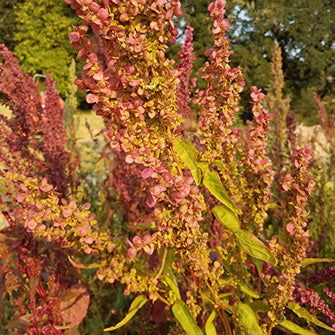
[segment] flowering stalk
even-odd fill
[[[314,100],[317,107],[317,109],[319,117],[319,121],[322,128],[325,134],[327,140],[332,147],[334,145],[333,138],[333,129],[334,125],[329,121],[328,115],[323,103],[322,104],[321,98],[315,91],[314,94]]]
[[[273,179],[272,163],[267,156],[267,147],[268,141],[269,123],[272,117],[267,110],[262,107],[262,102],[265,96],[260,90],[253,86],[251,95],[253,105],[252,109],[253,115],[253,126],[248,128],[245,143],[245,154],[242,158],[241,166],[244,169],[243,176],[247,182],[247,189],[250,191],[243,194],[243,214],[242,221],[246,227],[251,225],[254,231],[262,231],[264,220],[267,215],[268,204],[271,200],[272,196],[271,190]],[[258,190],[262,190],[261,194]]]
[[[179,64],[176,65],[176,69],[180,72],[178,77],[180,82],[177,86],[177,98],[176,102],[178,106],[178,111],[183,117],[184,121],[193,122],[193,112],[190,107],[191,97],[190,99],[191,90],[195,88],[197,78],[193,78],[190,82],[190,77],[192,72],[195,55],[192,42],[193,40],[193,28],[188,24],[186,28],[184,33],[187,37],[184,38],[184,44],[181,45],[181,51],[177,54],[180,60]]]
[[[291,154],[296,151],[297,147],[297,136],[295,132],[296,130],[297,125],[297,121],[294,113],[292,110],[287,114],[286,119],[286,127],[287,145],[287,152]]]
[[[225,187],[236,203],[241,199],[235,198],[243,188],[243,181],[239,178],[237,170],[236,149],[238,141],[238,131],[232,129],[236,119],[235,114],[238,110],[239,93],[243,90],[245,83],[240,68],[231,68],[229,62],[229,57],[232,52],[229,48],[230,41],[225,36],[226,32],[229,28],[229,22],[224,18],[226,1],[220,0],[212,3],[208,7],[213,24],[212,33],[214,44],[213,48],[206,51],[205,54],[209,60],[200,71],[202,78],[207,81],[206,89],[199,92],[194,102],[199,104],[200,113],[199,120],[199,126],[202,135],[200,143],[204,147],[204,151],[201,155],[201,160],[212,163],[216,160],[221,161],[221,176],[224,180]]]
[[[269,285],[267,289],[269,293],[268,303],[270,307],[268,315],[272,323],[268,329],[269,334],[275,323],[283,317],[283,312],[294,291],[296,276],[300,273],[301,269],[300,263],[306,256],[306,252],[308,248],[309,236],[307,226],[307,212],[306,207],[307,203],[315,184],[312,177],[309,174],[310,165],[312,157],[312,150],[310,146],[298,148],[291,158],[292,163],[291,172],[286,173],[278,187],[285,192],[280,199],[280,206],[279,210],[283,213],[281,220],[286,224],[285,228],[288,239],[285,246],[281,246],[274,237],[270,245],[279,262],[278,267],[279,271],[279,275],[266,275],[266,280],[269,280]]]
[[[305,288],[297,287],[294,292],[294,297],[297,302],[307,305],[311,313],[320,313],[325,317],[327,321],[333,323],[332,328],[335,329],[335,312],[331,310],[328,304],[324,300],[320,298],[319,294],[311,288]],[[325,292],[332,300],[333,295],[328,288],[325,288]]]
[[[278,181],[280,177],[281,171],[283,167],[284,149],[283,145],[283,141],[285,133],[285,123],[286,117],[290,107],[290,98],[288,97],[284,98],[282,92],[284,85],[284,77],[282,69],[282,60],[281,49],[279,43],[276,43],[273,51],[272,58],[271,74],[273,79],[273,85],[272,89],[268,94],[266,99],[269,106],[269,110],[273,113],[275,141],[273,151],[273,161],[275,168],[275,179]]]
[[[13,55],[4,45],[0,45],[0,51],[2,59],[4,63],[0,63],[0,90],[6,97],[4,101],[11,110],[13,114],[13,119],[8,123],[13,131],[13,135],[8,142],[11,152],[21,151],[22,156],[32,164],[37,162],[28,149],[29,145],[34,150],[38,150],[38,143],[34,136],[40,129],[40,125],[42,117],[42,112],[41,101],[38,89],[38,84],[33,82],[33,78],[22,71],[17,60]]]
[[[175,88],[179,82],[178,73],[173,66],[173,62],[165,58],[166,43],[174,40],[178,33],[173,24],[173,16],[180,16],[182,12],[178,1],[167,2],[153,1],[150,5],[143,1],[127,1],[117,6],[113,3],[107,5],[100,1],[71,1],[71,5],[95,32],[99,32],[100,50],[104,50],[104,61],[100,62],[92,42],[86,35],[87,27],[79,26],[70,36],[73,46],[80,48],[79,57],[86,60],[84,77],[77,81],[80,89],[87,88],[90,92],[87,97],[87,102],[93,103],[97,114],[103,116],[111,146],[120,152],[120,163],[134,165],[146,182],[145,187],[142,191],[146,194],[146,211],[138,214],[144,215],[151,214],[158,232],[154,234],[143,234],[140,230],[129,243],[128,255],[133,259],[140,252],[151,255],[157,247],[176,247],[185,262],[196,263],[203,260],[190,258],[183,251],[185,247],[205,250],[206,240],[199,231],[199,223],[202,219],[201,213],[203,209],[201,196],[197,187],[193,183],[193,178],[183,173],[172,146],[183,118],[177,112]],[[127,292],[142,291],[139,287],[144,285],[144,277],[140,283],[126,279],[130,275],[126,274],[118,280],[127,283]],[[149,286],[153,299],[157,299],[156,279],[152,278],[145,286]],[[100,277],[109,276],[116,265],[113,259],[108,271],[100,272]],[[204,252],[195,252],[198,256]],[[125,262],[119,259],[120,264]]]
[[[52,80],[48,71],[45,84],[45,96],[46,98],[45,107],[42,119],[43,143],[43,149],[48,177],[51,184],[55,186],[65,199],[67,192],[67,175],[66,170],[68,163],[68,154],[65,150],[66,136],[66,131],[63,125],[63,117],[64,111],[60,104],[60,97],[56,89],[56,82]]]

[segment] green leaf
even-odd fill
[[[162,77],[154,77],[151,81],[150,85],[147,85],[147,88],[152,89],[156,88],[156,87],[164,82],[164,78]]]
[[[70,256],[68,256],[68,259],[72,266],[79,269],[91,269],[100,268],[107,264],[106,263],[105,261],[101,263],[97,263],[85,264],[78,263],[73,260],[72,260]]]
[[[335,332],[335,330],[316,318],[315,316],[308,312],[308,310],[295,303],[290,302],[288,305],[289,310],[290,309],[299,316],[299,317],[311,322],[316,325],[322,328],[326,329],[330,331]]]
[[[248,305],[243,303],[238,303],[234,308],[236,314],[238,319],[238,325],[246,331],[246,334],[251,335],[261,335],[263,334],[258,322],[256,314],[252,308]]]
[[[242,214],[241,210],[236,207],[236,206],[231,200],[227,194],[224,187],[221,182],[219,175],[216,171],[207,171],[204,175],[203,183],[213,195],[227,207],[235,214],[237,215]]]
[[[285,320],[281,322],[280,323],[281,326],[295,334],[306,335],[316,335],[316,333],[310,331],[303,328],[288,320]]]
[[[176,139],[174,143],[174,149],[177,154],[182,161],[191,171],[193,177],[197,186],[200,184],[201,180],[201,173],[197,165],[197,157],[195,149],[193,145],[190,141],[186,140],[180,141],[180,139]]]
[[[175,252],[173,248],[168,248],[168,250],[165,263],[163,270],[163,274],[165,275],[165,279],[167,283],[172,290],[175,294],[177,298],[181,300],[181,298],[177,282],[172,270],[172,264],[174,260],[175,256]]]
[[[258,300],[259,301],[252,301],[254,302],[250,303],[250,307],[256,312],[260,312],[264,313],[268,311],[269,310],[269,306],[267,305],[262,301]]]
[[[248,286],[241,283],[238,283],[241,290],[243,292],[256,299],[259,299],[260,297],[260,295],[256,292],[249,288]]]
[[[172,307],[172,311],[174,315],[181,325],[185,332],[189,335],[203,335],[203,333],[196,323],[187,306],[182,300],[178,299],[174,305]]]
[[[217,312],[213,311],[212,312],[208,318],[205,325],[205,334],[208,335],[217,335],[216,329],[213,323],[214,320],[216,316],[216,313]]]
[[[241,230],[234,233],[236,237],[238,243],[242,250],[251,256],[261,260],[269,262],[269,263],[274,265],[276,264],[276,260],[266,246],[251,233],[247,231],[246,231]]]
[[[141,295],[140,295],[133,301],[125,318],[116,325],[108,328],[104,329],[104,331],[112,331],[122,327],[123,326],[129,322],[134,316],[137,312],[148,300],[145,296]]]
[[[209,172],[210,172],[210,170],[208,166],[208,163],[200,161],[200,162],[197,163],[198,168],[201,170],[203,175],[204,175]]]
[[[0,196],[6,193],[7,191],[6,180],[4,179],[0,179]]]
[[[222,224],[228,229],[233,232],[240,230],[240,223],[238,219],[234,213],[225,206],[217,206],[212,209],[212,211],[217,220]]]
[[[307,259],[302,260],[300,264],[301,264],[302,267],[305,267],[312,264],[322,262],[335,262],[335,259],[327,258],[305,258]]]
[[[258,274],[261,279],[262,276],[261,275],[263,271],[263,263],[264,265],[263,261],[260,260],[256,258],[253,258],[252,261],[255,265],[257,269]]]

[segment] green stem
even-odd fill
[[[166,248],[164,248],[164,255],[163,253],[162,263],[159,271],[155,277],[154,280],[155,281],[159,278],[162,273],[163,270],[166,262],[167,253],[168,249]]]

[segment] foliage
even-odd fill
[[[283,53],[283,71],[287,86],[285,92],[289,92],[292,98],[292,106],[300,120],[306,122],[317,122],[316,115],[311,107],[313,103],[313,91],[317,91],[328,103],[327,106],[330,113],[334,113],[332,99],[334,93],[333,89],[334,67],[334,19],[335,8],[333,1],[323,1],[301,0],[283,1],[253,0],[247,1],[235,0],[227,2],[228,16],[231,26],[229,34],[234,52],[231,58],[232,64],[239,65],[243,68],[247,87],[243,95],[244,101],[247,101],[247,95],[251,86],[255,85],[268,90],[271,84],[271,79],[268,75],[271,69],[271,55],[275,43],[279,43]],[[196,70],[207,60],[204,55],[204,51],[212,46],[207,14],[208,0],[188,0],[183,2],[186,22],[190,22],[194,29],[195,51],[198,59],[195,65]],[[243,118],[250,117],[250,109],[247,103],[243,103],[244,113]]]
[[[5,44],[9,49],[13,49],[15,44],[14,39],[15,31],[16,33],[15,17],[16,16],[12,14],[17,10],[18,5],[24,1],[22,0],[3,0],[0,4],[0,33],[1,43]]]
[[[71,30],[72,25],[77,22],[72,12],[64,2],[56,0],[49,0],[41,2],[37,0],[28,0],[21,3],[15,13],[16,17],[15,48],[15,54],[19,61],[23,69],[32,75],[39,73],[45,74],[46,70],[50,70],[51,75],[57,83],[59,92],[64,96],[67,89],[68,68],[74,55],[71,45],[67,42],[67,38]]]
[[[244,129],[236,128],[236,116],[245,84],[240,67],[230,65],[230,42],[226,35],[230,23],[224,18],[226,1],[217,0],[208,5],[213,45],[205,54],[208,60],[199,71],[205,86],[192,96],[191,74],[193,55],[191,27],[187,27],[185,45],[181,52],[179,65],[166,57],[167,42],[174,43],[178,34],[173,21],[182,14],[180,1],[112,0],[65,0],[85,23],[74,28],[69,37],[84,65],[82,76],[75,81],[80,90],[87,90],[87,101],[104,121],[103,146],[95,139],[94,144],[103,167],[85,172],[74,142],[68,144],[63,121],[64,116],[55,84],[48,75],[46,82],[46,103],[43,109],[37,84],[18,67],[18,62],[5,47],[1,46],[0,85],[5,104],[14,112],[12,118],[0,117],[0,172],[1,210],[8,224],[0,236],[5,243],[1,249],[2,299],[6,306],[1,315],[5,329],[27,334],[47,334],[92,333],[92,322],[96,322],[99,329],[121,331],[127,326],[130,332],[181,334],[271,334],[275,328],[301,332],[304,322],[311,322],[310,334],[317,326],[332,330],[325,322],[334,322],[331,307],[322,299],[316,300],[317,287],[302,289],[299,280],[319,273],[310,270],[316,260],[309,260],[308,202],[315,185],[310,172],[312,149],[295,145],[291,126],[286,135],[292,139],[287,159],[277,173],[276,180],[268,152],[271,113],[263,106],[265,95],[253,85],[249,100],[254,121]],[[274,66],[275,86],[268,106],[282,105],[282,76],[278,60]],[[73,130],[74,89],[70,86],[65,125]],[[190,101],[198,111],[195,130],[185,131],[184,117],[192,119]],[[278,222],[273,228],[265,220],[270,218],[270,208],[275,208]],[[333,292],[326,289],[323,294],[333,303]],[[283,121],[276,128],[277,136],[283,136]],[[93,302],[89,308],[90,294],[100,303]],[[120,305],[126,313],[115,311]]]

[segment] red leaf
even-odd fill
[[[58,294],[58,298],[60,299],[60,307],[61,311],[60,313],[63,320],[67,327],[72,328],[78,327],[85,317],[87,313],[88,305],[89,307],[90,298],[89,294],[85,286],[77,284],[65,290],[65,289],[61,290]]]

